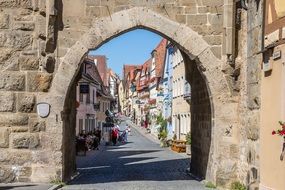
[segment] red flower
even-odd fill
[[[276,133],[277,132],[273,130],[272,133],[272,135],[275,135]]]

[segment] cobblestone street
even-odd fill
[[[132,134],[128,138],[128,143],[123,145],[111,146],[101,146],[99,151],[88,152],[86,157],[82,156],[78,157],[77,166],[80,173],[69,185],[64,187],[63,189],[90,189],[107,190],[111,189],[122,190],[141,190],[162,189],[196,190],[205,189],[202,183],[195,180],[186,174],[186,170],[189,166],[189,158],[184,154],[175,153],[167,148],[160,148],[158,144],[145,137],[142,132],[132,128]]]

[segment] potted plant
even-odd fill
[[[159,132],[158,137],[161,143],[160,142],[161,147],[167,147],[167,138],[168,134],[167,127],[167,121],[164,119],[163,118],[161,114],[158,116],[157,117],[156,123],[159,125]]]
[[[188,132],[186,135],[186,153],[187,155],[191,155],[191,132]]]
[[[159,134],[160,138],[160,146],[163,147],[167,147],[167,131],[166,130],[162,130],[162,132],[161,130]]]
[[[283,144],[282,151],[280,156],[280,160],[283,161],[285,154],[285,122],[279,121],[279,125],[281,126],[281,129],[274,130],[272,131],[272,135],[278,135],[282,137],[283,139]]]

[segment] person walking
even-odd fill
[[[113,127],[111,132],[111,136],[113,145],[116,145],[117,144],[118,136],[118,129],[115,127]]]

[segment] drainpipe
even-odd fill
[[[235,64],[235,26],[236,8],[236,4],[235,0],[224,0],[224,20],[223,24],[224,32],[224,39],[223,50],[227,57],[227,63],[232,66],[236,65]]]

